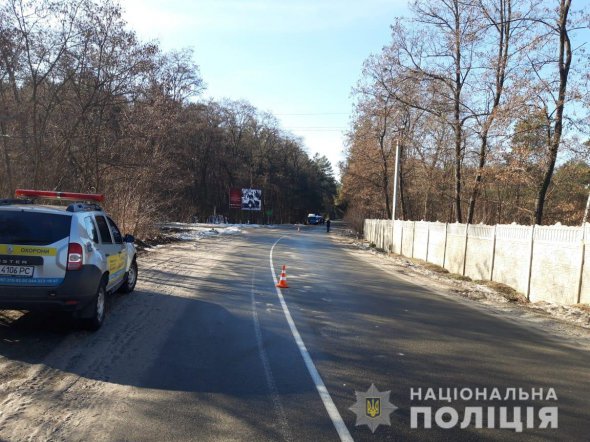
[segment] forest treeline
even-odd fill
[[[231,221],[301,222],[309,211],[330,210],[337,187],[329,161],[324,157],[309,157],[301,140],[283,131],[274,117],[245,102],[197,100],[204,88],[204,82],[190,50],[165,52],[154,42],[142,42],[126,24],[119,4],[108,0],[0,0],[0,197],[12,197],[16,188],[26,188],[105,193],[105,206],[121,224],[125,231],[140,234],[148,232],[157,221],[205,219],[214,213],[229,216]],[[229,188],[262,188],[264,212],[249,214],[229,209]]]
[[[366,60],[355,94],[356,102],[349,133],[347,157],[342,166],[342,202],[347,208],[347,218],[360,229],[364,218],[391,218],[395,151],[396,142],[400,147],[400,172],[396,218],[445,222],[547,224],[551,223],[578,224],[582,221],[590,184],[589,145],[589,60],[590,21],[580,2],[568,0],[413,0],[410,17],[396,20],[391,27],[391,39],[381,51]]]

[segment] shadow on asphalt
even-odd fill
[[[33,364],[45,364],[54,369],[101,381],[144,388],[189,392],[221,393],[235,396],[258,395],[267,391],[266,380],[256,341],[251,312],[246,311],[244,316],[238,316],[216,303],[146,291],[137,291],[130,295],[113,295],[107,302],[107,318],[102,328],[94,333],[75,330],[75,323],[63,315],[23,312],[12,320],[0,315],[0,355],[8,359]],[[313,384],[308,379],[306,370],[293,340],[288,334],[276,333],[269,328],[263,330],[264,345],[278,371],[286,370],[290,375],[286,382],[281,383],[281,393],[297,393],[314,390]],[[224,278],[212,278],[203,287],[210,297],[218,297],[232,303],[231,297],[243,297],[243,293],[232,293],[223,288]],[[123,330],[142,326],[138,311],[133,308],[138,305],[144,311],[153,312],[149,324],[143,324],[145,332],[139,331],[125,336]],[[67,340],[69,346],[78,343],[80,348],[68,348],[65,359],[57,359],[51,352]],[[160,329],[165,329],[165,338],[155,350],[153,344]],[[103,366],[87,368],[93,357],[98,357],[92,352],[100,354],[97,360]],[[158,312],[178,312],[180,316],[170,318]],[[109,349],[108,341],[113,341],[113,346]],[[123,347],[119,340],[126,340]],[[165,277],[165,272],[156,277]]]

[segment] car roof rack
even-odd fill
[[[81,202],[77,203],[74,203],[69,205],[66,210],[68,212],[72,212],[93,211],[102,211],[102,209],[100,205],[93,203],[86,203]]]

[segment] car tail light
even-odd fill
[[[83,250],[81,245],[77,243],[70,243],[68,247],[68,251],[67,270],[80,270],[83,264]]]

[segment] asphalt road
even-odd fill
[[[572,340],[548,336],[541,330],[487,313],[481,308],[450,299],[379,269],[362,254],[330,239],[323,227],[311,227],[298,232],[292,228],[249,229],[244,235],[203,239],[197,243],[172,244],[140,258],[140,282],[135,293],[111,298],[106,323],[96,334],[70,330],[67,320],[32,314],[0,317],[0,440],[157,440],[339,440],[338,424],[355,440],[588,440],[590,432],[590,352]],[[467,407],[484,407],[484,427],[489,407],[522,407],[523,417],[527,406],[537,410],[544,406],[558,407],[558,429],[523,428],[522,433],[507,429],[475,428],[475,420],[465,429],[459,428]],[[411,389],[428,389],[467,388],[505,391],[510,388],[555,390],[557,400],[458,400],[451,402],[411,398]],[[356,401],[355,392],[366,392],[373,383],[379,391],[391,391],[390,400],[398,409],[391,414],[391,425],[380,425],[373,434],[366,425],[356,426],[356,415],[349,409]],[[272,259],[277,276],[285,263],[290,287],[281,292],[301,340],[297,344],[274,285],[269,256],[274,244]],[[444,406],[455,408],[460,418],[455,428],[444,430],[435,425],[434,412]],[[432,407],[432,429],[411,428],[411,407]],[[315,368],[325,387],[324,402],[318,392],[318,378],[309,373]],[[300,350],[306,348],[307,364]]]

